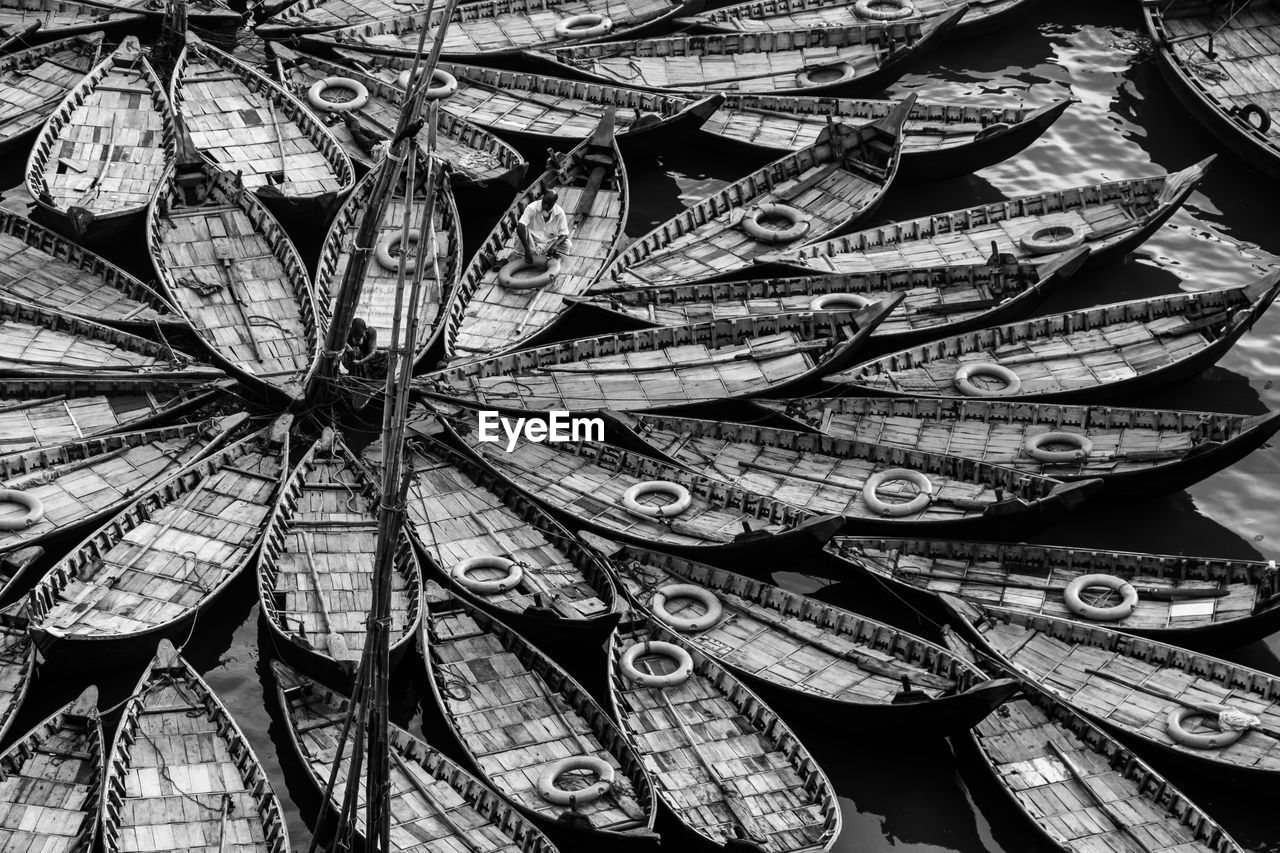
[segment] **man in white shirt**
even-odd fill
[[[557,204],[558,194],[552,189],[546,187],[538,201],[530,203],[523,212],[517,226],[517,234],[524,251],[525,262],[532,265],[535,253],[550,260],[570,251],[572,246],[569,236],[569,228],[566,212]]]

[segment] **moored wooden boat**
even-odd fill
[[[635,604],[657,620],[702,626],[695,630],[680,630],[684,641],[720,663],[769,699],[825,719],[863,726],[866,732],[888,727],[934,735],[967,730],[990,713],[1018,689],[1010,679],[990,680],[966,659],[941,646],[877,620],[741,575],[639,546],[620,547],[606,540],[596,539],[592,543],[607,554],[622,587]],[[710,607],[717,607],[721,618],[709,619]],[[655,607],[660,592],[663,616]]]
[[[1182,106],[1224,146],[1247,164],[1275,179],[1280,179],[1280,107],[1275,100],[1276,69],[1269,66],[1280,31],[1280,10],[1272,4],[1222,7],[1202,0],[1176,0],[1159,4],[1143,4],[1142,13],[1160,72]]]
[[[173,118],[163,83],[150,66],[136,37],[129,36],[71,90],[51,115],[35,141],[26,166],[26,187],[44,215],[49,217],[54,226],[85,246],[107,246],[132,236],[175,153]]]
[[[0,610],[0,737],[7,737],[17,711],[33,682],[36,663],[36,648],[28,630],[28,622],[21,603],[17,603]]]
[[[976,396],[1008,399],[1089,401],[1112,396],[1121,391],[1151,388],[1194,375],[1214,364],[1266,311],[1280,291],[1280,272],[1247,285],[1128,301],[976,331],[887,355],[827,378],[828,383],[847,384],[861,393],[955,398]]]
[[[95,32],[86,35],[62,39],[0,55],[0,90],[6,93],[5,101],[0,106],[0,156],[22,145],[30,135],[35,134],[68,93],[99,62],[102,34]]]
[[[789,154],[699,200],[622,248],[602,273],[596,287],[651,285],[722,277],[748,266],[759,256],[822,238],[873,216],[898,173],[903,124],[916,96],[910,95],[883,118],[858,128],[833,123],[811,146]]]
[[[236,28],[244,21],[244,15],[234,10],[223,0],[189,0],[184,11],[185,19],[190,23],[209,28]],[[84,4],[124,12],[137,13],[156,21],[164,17],[167,3],[162,0],[81,0]]]
[[[903,180],[964,176],[1012,157],[1040,137],[1070,107],[1071,99],[1061,99],[1042,106],[981,106],[958,102],[915,102],[904,125],[900,171]],[[811,145],[826,128],[828,117],[853,127],[879,120],[897,105],[898,101],[800,95],[772,95],[726,93],[721,106],[700,128],[714,139],[756,152],[781,154]]]
[[[305,99],[313,111],[324,119],[329,129],[355,164],[367,169],[374,165],[374,148],[394,134],[405,93],[393,78],[389,80],[293,50],[281,43],[273,42],[269,47],[278,61],[277,76],[299,99]],[[437,115],[434,154],[452,170],[451,179],[458,186],[520,185],[528,165],[519,152],[486,130],[472,123],[465,110],[451,113],[448,108],[457,94],[443,100]],[[357,101],[364,95],[357,87],[345,85],[345,81],[354,81],[368,93],[367,101],[359,106],[345,107],[354,91]],[[326,87],[323,81],[337,79],[344,84]],[[419,139],[420,149],[426,152],[426,137]],[[335,100],[325,97],[332,89]]]
[[[600,273],[623,239],[630,197],[625,166],[614,136],[613,111],[609,109],[592,135],[565,155],[550,154],[545,171],[514,199],[465,269],[446,306],[444,324],[444,359],[471,358],[509,351],[530,345],[563,311],[565,297],[580,295]],[[554,261],[535,255],[533,265],[525,264],[518,234],[519,219],[530,204],[536,205],[544,189],[554,190],[567,222],[571,246]]]
[[[11,48],[21,48],[49,41],[84,35],[90,35],[132,27],[144,21],[141,15],[110,10],[96,5],[68,0],[0,0],[0,44]]]
[[[0,754],[0,834],[8,851],[40,851],[44,853],[91,853],[96,839],[105,759],[104,735],[99,715],[97,686],[89,686],[80,696],[51,715]]]
[[[853,362],[876,326],[892,311],[895,301],[873,303],[856,311],[794,312],[671,326],[573,340],[465,362],[415,378],[415,389],[426,397],[484,407],[518,411],[591,411],[604,407],[625,411],[655,411],[689,404],[788,393]]]
[[[622,850],[655,849],[660,838],[653,828],[657,808],[652,783],[638,753],[589,693],[557,664],[501,622],[431,583],[424,587],[421,647],[432,692],[452,734],[481,778],[554,838],[569,838]]]
[[[141,849],[152,838],[174,838],[180,849],[234,849],[248,853],[287,853],[291,850],[283,812],[269,780],[245,736],[218,697],[167,640],[163,640],[124,707],[106,767],[101,813],[101,842],[104,853],[124,853]]]
[[[461,850],[491,849],[505,853],[556,853],[556,849],[532,822],[438,750],[396,725],[389,726],[391,809],[396,816],[389,836],[397,851],[405,853],[430,853],[445,844]],[[331,773],[349,700],[277,661],[271,661],[279,702],[285,713],[290,738],[314,785],[323,793]],[[349,775],[353,750],[348,738],[339,763],[334,796],[327,805],[332,811],[340,808]],[[362,841],[364,836],[364,809],[356,809],[355,836]]]
[[[146,229],[148,254],[173,306],[188,321],[212,356],[240,379],[299,403],[308,379],[319,365],[321,332],[315,296],[306,267],[288,235],[259,198],[246,191],[238,177],[212,167],[193,155],[183,157],[168,173],[148,212]]]
[[[289,475],[273,509],[257,566],[259,598],[263,616],[281,654],[299,668],[335,683],[350,679],[362,655],[377,544],[379,490],[367,468],[350,452],[340,434],[327,427]],[[400,533],[391,581],[391,658],[393,668],[415,639],[419,616],[420,565],[406,534]]]
[[[721,848],[735,843],[777,853],[829,851],[840,833],[842,823],[836,794],[821,768],[781,717],[715,660],[655,622],[641,618],[619,627],[609,642],[609,691],[612,710],[622,732],[651,772],[656,793],[681,824]]]
[[[955,455],[1061,480],[1100,479],[1107,495],[1137,495],[1181,490],[1239,460],[1280,431],[1280,413],[1248,416],[1222,413],[947,398],[814,397],[784,401],[756,400],[755,404],[790,420],[797,429],[810,429],[835,437]]]
[[[945,593],[980,605],[991,605],[1091,624],[1090,608],[1121,601],[1118,590],[1082,586],[1089,575],[1105,575],[1131,585],[1137,593],[1131,611],[1104,620],[1106,627],[1195,648],[1239,648],[1280,629],[1280,573],[1273,562],[1249,561],[1031,545],[915,539],[879,539],[836,537],[826,545],[830,554],[885,581],[897,593],[925,604]]]
[[[765,32],[773,30],[810,28],[834,26],[863,26],[881,24],[885,19],[875,13],[891,15],[894,21],[911,21],[926,20],[966,6],[966,0],[908,0],[904,3],[857,3],[852,0],[750,0],[719,7],[680,19],[681,23],[700,32]],[[966,10],[966,16],[980,17],[985,4],[975,4],[978,8],[973,11]],[[874,9],[875,4],[887,7],[882,10]]]
[[[284,415],[275,423],[208,456],[136,499],[51,568],[27,597],[32,636],[46,659],[54,658],[76,666],[89,667],[135,659],[140,651],[149,660],[159,638],[180,641],[191,633],[202,612],[251,564],[288,468],[291,415]]]
[[[851,27],[824,27],[745,34],[734,33],[703,36],[679,36],[525,51],[527,56],[563,73],[605,83],[658,91],[685,92],[725,91],[769,94],[839,92],[876,94],[907,71],[911,64],[936,47],[954,28],[964,12],[963,8],[928,21]]]
[[[0,554],[25,547],[113,515],[143,491],[218,449],[249,417],[243,413],[186,424],[97,437],[0,456],[0,487],[8,492],[5,502],[0,505]]]

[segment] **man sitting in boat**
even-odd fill
[[[522,245],[526,264],[533,264],[535,254],[548,259],[556,258],[571,250],[568,220],[564,209],[558,205],[558,195],[552,188],[545,188],[539,200],[529,204],[522,213],[517,226],[517,234]]]
[[[370,328],[362,318],[357,317],[352,320],[343,357],[343,364],[350,375],[363,378],[374,378],[380,375],[385,375],[385,356],[377,348],[377,329]]]

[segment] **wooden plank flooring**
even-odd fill
[[[751,0],[700,13],[690,19],[718,31],[755,32],[789,29],[804,29],[828,26],[859,26],[876,25],[879,21],[861,16],[854,5],[843,0]],[[935,17],[965,5],[964,0],[913,0],[911,20]],[[984,3],[982,11],[966,11],[965,22],[971,16],[980,17],[988,6],[1010,6],[1018,0],[997,0],[992,3]]]
[[[41,127],[65,96],[96,65],[102,36],[94,35],[73,38],[15,52],[0,58],[0,90],[7,94],[0,106],[0,140],[11,139]],[[31,25],[29,21],[17,29]]]
[[[20,604],[10,606],[0,613],[0,734],[7,732],[15,719],[15,715],[32,681],[35,659],[34,645],[28,630],[27,623]]]
[[[0,455],[25,450],[40,444],[61,443],[128,429],[141,429],[142,423],[184,402],[195,398],[197,393],[159,386],[141,393],[62,395],[21,399],[0,399]]]

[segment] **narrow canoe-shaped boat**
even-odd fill
[[[1202,772],[1213,772],[1236,783],[1274,783],[1280,771],[1280,677],[1217,658],[1095,625],[992,607],[977,608],[952,597],[948,600],[980,643],[1013,670],[1108,729]]]
[[[0,554],[26,547],[115,514],[142,492],[219,448],[249,417],[243,413],[192,423],[68,442],[0,457],[0,488],[9,493],[0,507]]]
[[[684,627],[682,639],[733,672],[767,698],[826,719],[875,731],[886,729],[943,734],[967,729],[989,714],[1018,688],[1008,679],[991,681],[961,655],[883,622],[744,576],[642,547],[619,548],[615,543],[597,539],[592,542],[608,555],[621,584],[638,607],[660,621],[670,620]],[[723,618],[707,618],[714,606]]]
[[[16,713],[32,684],[36,665],[36,647],[28,631],[29,623],[24,612],[22,603],[15,603],[0,611],[0,737],[6,737],[15,718]]]
[[[922,23],[784,30],[763,33],[668,37],[527,51],[527,56],[566,74],[605,83],[659,91],[680,92],[726,91],[770,94],[827,92],[838,89],[842,93],[876,94],[897,79],[948,35],[964,12],[960,10]]]
[[[1090,268],[1122,256],[1145,241],[1177,210],[1197,186],[1214,158],[1210,157],[1193,166],[1171,175],[1089,185],[1055,191],[889,224],[766,257],[767,261],[792,267],[827,272],[859,272],[960,263],[981,263],[995,251],[1012,254],[1020,260],[1042,263],[1084,244],[1091,248]]]
[[[237,27],[244,21],[244,16],[234,10],[222,0],[190,0],[186,4],[185,19],[190,23],[209,28],[218,28]],[[140,14],[157,21],[165,16],[167,4],[156,0],[82,0],[86,5],[97,6],[113,10]]]
[[[411,200],[406,193],[404,172],[401,180],[390,196],[374,244],[374,257],[367,268],[355,314],[377,333],[378,348],[386,350],[392,343],[403,221],[406,207],[412,208],[412,234],[417,232],[426,204],[426,178],[416,181]],[[433,265],[421,276],[422,291],[419,303],[417,337],[413,349],[415,361],[421,361],[440,333],[442,306],[457,286],[461,268],[462,231],[453,190],[438,170],[432,212],[435,256]],[[322,246],[316,273],[316,297],[324,329],[329,325],[364,214],[370,201],[381,167],[371,170],[356,186],[337,213]],[[416,239],[410,246],[405,279],[413,279],[417,251]],[[401,318],[400,335],[407,335],[407,315]],[[403,298],[407,306],[407,290]]]
[[[48,853],[91,853],[96,839],[105,759],[104,737],[97,704],[98,688],[90,685],[79,697],[50,716],[0,754],[0,836],[5,839],[6,850]]]
[[[636,446],[640,451],[685,467],[701,475],[814,512],[844,516],[851,531],[914,531],[920,535],[990,535],[1003,538],[1054,522],[1100,489],[1095,480],[1070,484],[942,454],[912,451],[809,433],[677,417],[608,413],[606,417],[620,434],[618,441]]]
[[[822,238],[870,218],[879,207],[898,173],[903,123],[916,97],[912,94],[882,119],[856,128],[834,123],[813,145],[779,159],[695,203],[625,246],[602,273],[599,284],[607,287],[663,284],[722,277],[748,266],[761,255]]]
[[[83,245],[104,246],[132,237],[175,154],[174,123],[164,85],[149,64],[136,37],[130,36],[75,86],[55,110],[36,139],[26,166],[26,187],[42,211],[61,230]]]
[[[608,109],[594,133],[565,156],[551,154],[545,171],[513,201],[469,263],[446,308],[444,343],[445,359],[468,358],[506,352],[530,345],[563,312],[566,297],[583,294],[608,262],[624,236],[630,201],[626,170],[614,136],[613,111]],[[571,247],[553,262],[536,256],[532,267],[525,264],[517,229],[523,211],[547,189],[554,189],[567,218]]]
[[[196,158],[184,159],[165,175],[165,184],[156,196],[147,217],[147,246],[151,261],[169,297],[214,358],[243,381],[300,402],[307,380],[317,367],[320,354],[320,335],[315,294],[303,261],[285,231],[259,198],[246,191],[238,176],[222,172]]]
[[[892,15],[892,20],[903,22],[925,20],[936,17],[966,6],[966,0],[908,0],[904,3],[861,3],[850,0],[748,0],[681,18],[679,22],[702,32],[766,32],[776,30],[839,26],[840,27],[878,25],[886,20],[883,15]],[[970,16],[981,17],[981,3],[976,11],[966,11],[965,22]],[[883,10],[875,10],[876,5],[889,7]],[[964,28],[964,21],[956,30]]]
[[[636,750],[587,691],[562,668],[504,624],[431,583],[424,587],[421,647],[432,692],[453,735],[483,780],[555,838],[570,838],[614,849],[655,849],[660,836],[652,830],[657,810],[652,783]]]
[[[796,312],[664,327],[580,339],[467,362],[424,375],[415,380],[415,390],[429,397],[484,407],[523,411],[591,411],[604,407],[625,411],[651,411],[719,400],[782,394],[815,382],[821,376],[850,364],[880,321],[892,310],[893,302],[877,302],[856,311]]]
[[[149,659],[159,638],[179,641],[188,636],[202,612],[248,567],[260,544],[266,524],[288,469],[290,415],[283,415],[276,423],[203,459],[137,499],[52,567],[27,597],[33,637],[44,655],[81,666],[120,665],[121,660]]]
[[[13,212],[0,210],[0,296],[29,303],[129,331],[154,331],[159,327],[186,325],[165,299],[137,278],[103,258]]]
[[[155,843],[136,839],[175,839],[158,843],[193,849],[234,849],[240,853],[287,853],[291,850],[283,812],[269,779],[235,720],[209,687],[167,640],[163,640],[124,708],[107,762],[101,816],[103,853],[127,853]]]
[[[1245,162],[1274,179],[1280,179],[1280,107],[1275,100],[1275,69],[1268,67],[1273,45],[1280,37],[1280,9],[1267,3],[1226,9],[1202,0],[1174,0],[1158,4],[1144,5],[1142,12],[1160,72],[1183,107],[1229,150]]]
[[[1073,103],[1065,98],[1042,106],[978,106],[960,102],[916,102],[904,125],[900,170],[902,178],[912,180],[966,175],[1008,159],[1038,139]],[[700,128],[718,140],[756,152],[781,154],[811,145],[826,128],[828,117],[852,128],[881,119],[899,103],[893,100],[873,100],[799,95],[783,96],[726,93],[724,104]]]
[[[389,80],[292,50],[281,43],[271,43],[270,48],[278,61],[277,76],[300,99],[305,99],[313,111],[324,118],[330,131],[354,163],[366,169],[374,165],[374,146],[393,137],[406,92],[395,81],[396,74]],[[454,183],[460,186],[519,185],[528,165],[519,152],[486,130],[472,123],[465,110],[454,112],[448,111],[457,94],[441,101],[433,153],[451,168]],[[367,101],[357,106],[346,106],[354,92],[357,102],[367,93]],[[425,153],[427,141],[425,134],[418,140]],[[335,82],[334,86],[326,86],[324,81]],[[347,85],[346,81],[353,81],[359,86]]]
[[[5,155],[22,144],[42,127],[49,116],[72,88],[99,63],[102,33],[92,33],[87,35],[62,39],[0,56],[0,89],[6,96],[0,107],[0,155]]]
[[[1195,375],[1213,365],[1265,312],[1280,291],[1280,273],[1274,273],[1249,285],[1128,301],[976,331],[884,356],[828,378],[829,383],[846,383],[861,393],[939,397],[987,396],[1007,399],[1093,401],[1124,391],[1152,388]]]
[[[603,281],[587,296],[572,300],[574,311],[601,311],[615,327],[634,324],[670,326],[807,310],[845,310],[854,305],[903,297],[872,334],[871,345],[893,347],[922,343],[945,334],[955,334],[1023,316],[1078,269],[1088,257],[1088,249],[1083,247],[1052,262],[1038,266],[997,257],[982,265],[953,265],[929,268],[717,282],[598,289]]]
[[[258,196],[281,218],[313,229],[316,219],[325,219],[354,184],[354,171],[350,159],[321,121],[296,98],[279,85],[241,61],[188,33],[185,46],[177,60],[172,83],[172,102],[196,148],[209,163],[227,174],[239,174],[243,185]]]
[[[0,46],[8,48],[21,47],[81,35],[99,35],[107,31],[113,32],[138,25],[145,19],[139,14],[117,12],[96,5],[68,0],[0,0]]]
[[[1195,648],[1237,648],[1280,630],[1280,574],[1274,562],[1264,562],[1016,544],[915,539],[874,539],[837,537],[827,544],[827,552],[886,581],[897,593],[930,604],[943,592],[979,605],[988,604],[1022,612],[1090,623],[1092,607],[1121,603],[1120,588],[1127,582],[1137,594],[1131,610],[1126,606],[1108,616],[1106,627]],[[1106,575],[1112,587],[1083,587],[1088,575]]]
[[[1251,416],[1208,412],[1051,404],[971,399],[817,397],[784,401],[760,400],[754,403],[789,419],[796,429],[810,429],[832,436],[916,450],[943,452],[1060,480],[1101,479],[1107,495],[1139,495],[1181,490],[1243,458],[1280,431],[1280,412]]]
[[[556,849],[532,822],[438,750],[394,724],[388,730],[390,756],[391,810],[395,817],[389,837],[399,853],[432,853],[442,848],[462,850],[493,850],[505,853],[556,853]],[[285,713],[290,738],[314,785],[323,794],[334,764],[349,699],[275,661],[271,662],[278,698]],[[350,773],[352,742],[347,740],[339,763],[334,796],[327,805],[333,811],[339,810]],[[364,839],[364,809],[356,809],[355,836]]]
[[[815,853],[832,848],[842,824],[837,798],[824,772],[786,723],[733,675],[694,645],[688,645],[658,624],[640,618],[619,628],[609,644],[609,691],[613,714],[622,732],[650,770],[657,795],[684,826],[718,846],[746,842],[756,850],[774,853]]]
[[[339,434],[327,427],[289,476],[271,516],[257,570],[261,608],[279,651],[302,669],[333,682],[350,679],[362,656],[377,546],[379,488],[368,469],[350,452]],[[419,619],[420,564],[407,536],[403,532],[399,538],[392,576],[390,637],[393,667],[414,641]]]

